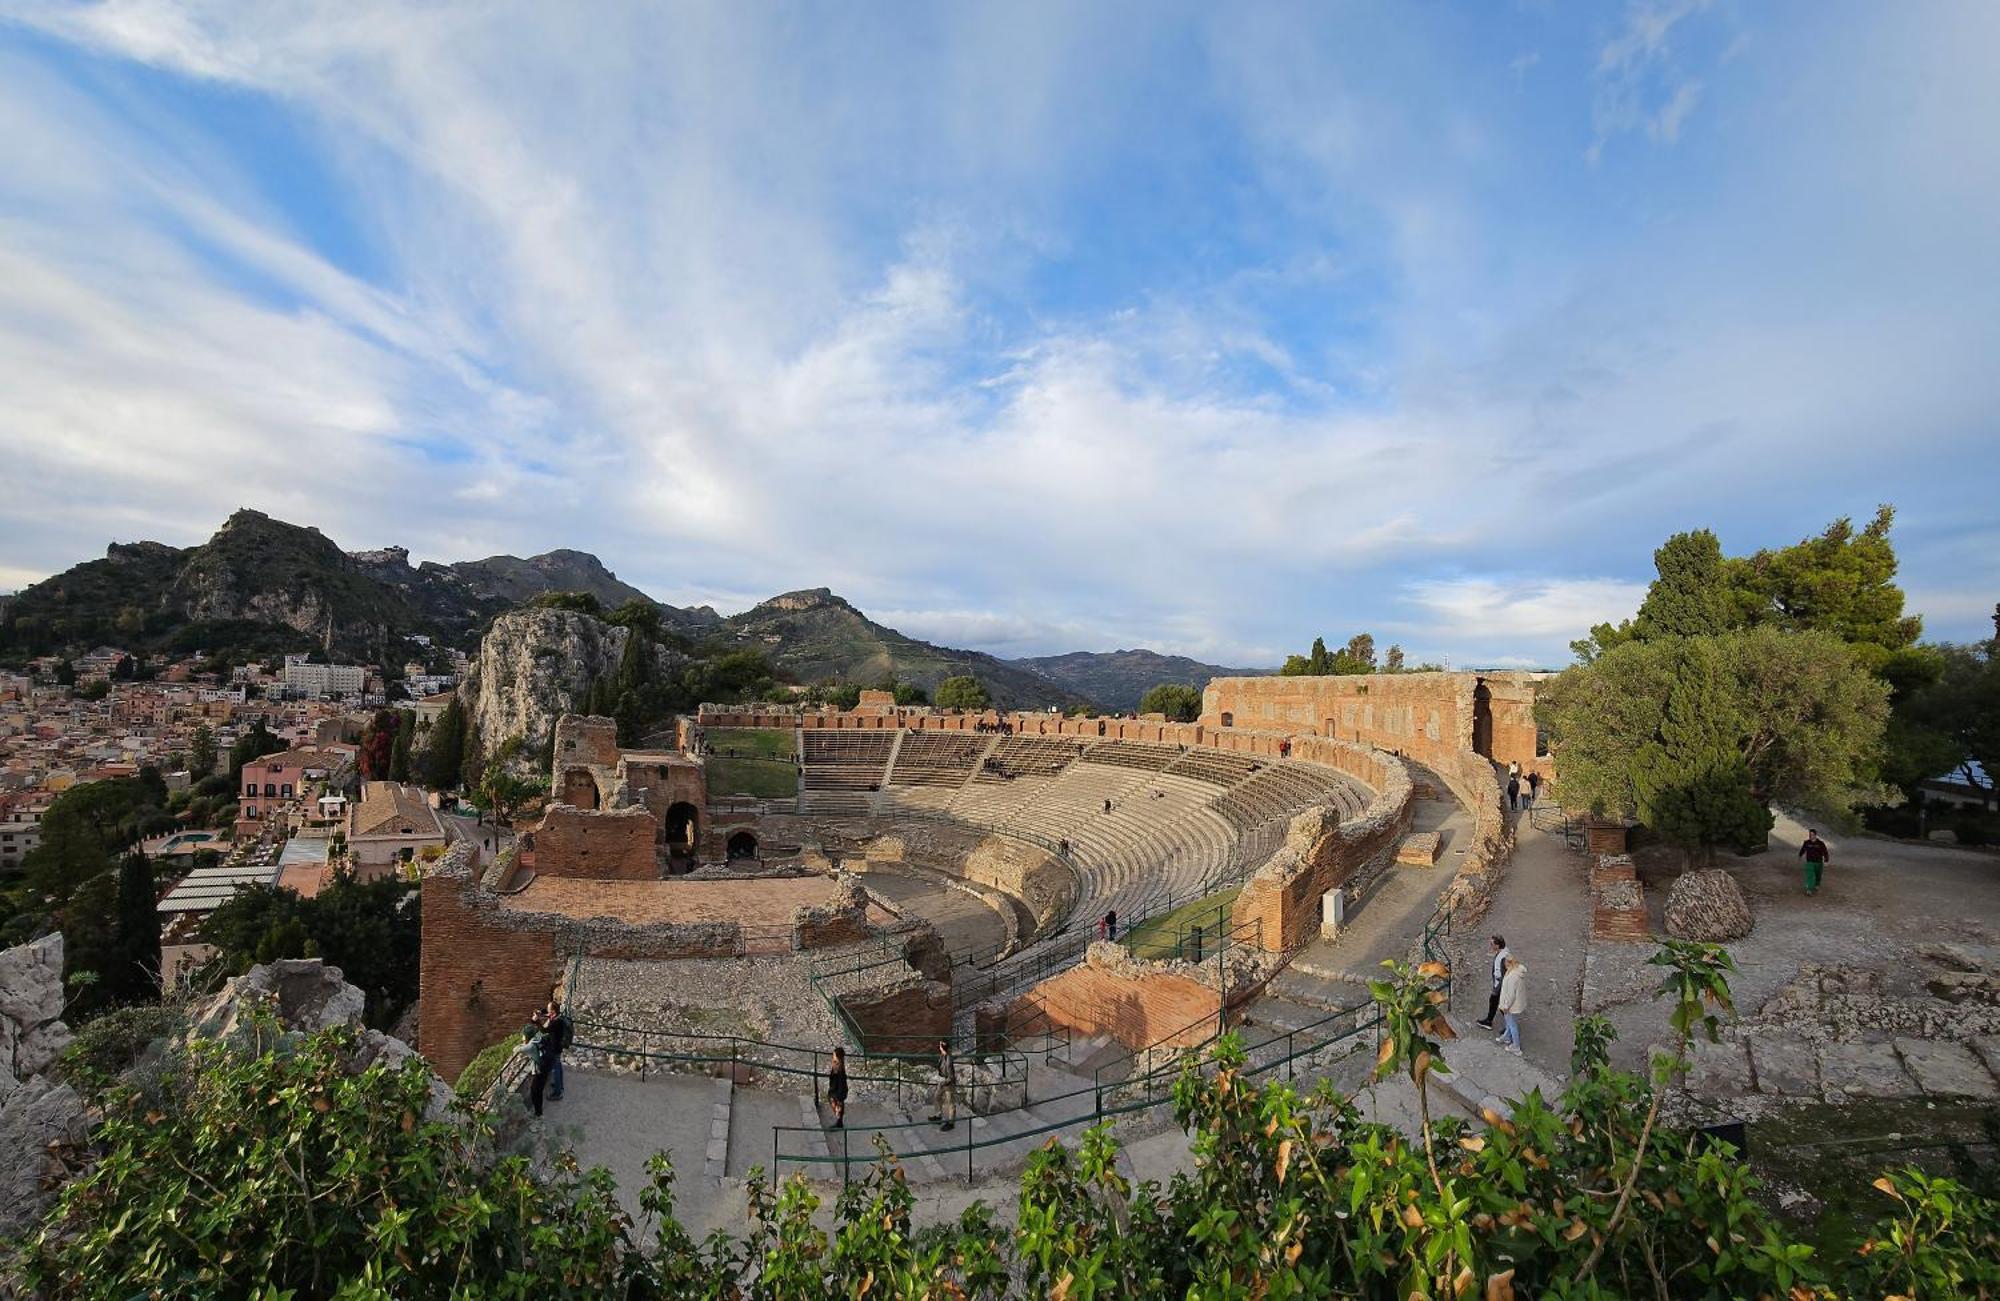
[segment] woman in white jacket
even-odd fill
[[[1526,1010],[1525,965],[1517,959],[1508,957],[1499,995],[1499,1009],[1504,1019],[1504,1030],[1496,1039],[1509,1051],[1517,1053],[1521,1052],[1518,1018]]]

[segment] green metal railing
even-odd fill
[[[748,1036],[624,1026],[593,1018],[576,1020],[576,1038],[571,1051],[592,1051],[638,1059],[640,1079],[648,1078],[650,1063],[661,1063],[660,1070],[729,1067],[732,1078],[746,1070],[811,1079],[815,1101],[820,1100],[833,1048],[782,1044]],[[933,1040],[927,1052],[864,1052],[850,1048],[845,1052],[850,1083],[870,1083],[893,1087],[900,1103],[914,1090],[927,1090],[937,1056]],[[1028,1062],[1022,1053],[1002,1050],[973,1057],[960,1055],[959,1062],[1000,1066],[994,1077],[975,1083],[989,1095],[1019,1087],[1025,1098]]]
[[[884,1135],[889,1156],[903,1163],[924,1158],[964,1160],[968,1179],[975,1173],[975,1153],[1155,1108],[1170,1100],[1172,1086],[1189,1058],[1210,1046],[1218,1035],[1212,1034],[1194,1044],[1137,1050],[1131,1056],[1146,1052],[1165,1053],[1171,1058],[1136,1075],[1113,1081],[1104,1078],[1114,1061],[1094,1072],[1090,1085],[1028,1103],[1042,1109],[1059,1103],[1089,1099],[1089,1111],[983,1139],[974,1139],[969,1126],[963,1139],[940,1145],[906,1145],[894,1137],[938,1129],[933,1122],[917,1121],[861,1127],[870,1140],[868,1152],[852,1152],[852,1131],[800,1126],[774,1126],[771,1174],[778,1177],[786,1164],[808,1169],[837,1165],[845,1183],[856,1163],[871,1165],[883,1156],[874,1147],[873,1136]],[[1294,1063],[1339,1043],[1370,1032],[1380,1025],[1379,1014],[1359,1019],[1372,1004],[1365,1002],[1331,1012],[1321,1019],[1260,1042],[1252,1052],[1261,1053],[1282,1041],[1283,1051],[1246,1068],[1244,1076],[1254,1078],[1286,1067],[1289,1078],[1295,1077]],[[786,1136],[807,1136],[824,1147],[831,1132],[840,1134],[840,1152],[798,1150]],[[1191,1024],[1190,1030],[1217,1019],[1211,1015]],[[1335,1030],[1335,1023],[1351,1017],[1354,1023]]]

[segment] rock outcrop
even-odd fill
[[[615,673],[632,632],[579,612],[550,608],[529,608],[510,612],[497,618],[481,643],[467,687],[471,714],[488,753],[512,736],[521,736],[526,744],[519,765],[524,772],[535,766],[541,747],[562,714],[580,711],[593,680]],[[678,664],[678,656],[654,646],[654,671],[664,673]]]
[[[364,991],[346,982],[340,968],[326,965],[321,959],[290,959],[259,966],[227,982],[218,994],[195,1011],[190,1021],[189,1036],[255,1046],[254,1012],[270,1012],[281,1037],[306,1035],[346,1025],[358,1032],[355,1049],[345,1063],[348,1070],[358,1073],[379,1062],[393,1069],[419,1056],[408,1044],[362,1025]],[[427,1116],[435,1120],[448,1115],[452,1094],[444,1081],[433,1074]]]
[[[63,937],[58,933],[0,953],[0,1093],[53,1064],[72,1038],[61,1018],[63,1007]]]
[[[1725,870],[1712,868],[1685,872],[1670,887],[1665,908],[1665,929],[1673,938],[1711,942],[1721,942],[1740,938],[1751,933],[1753,922],[1747,902],[1739,885]]]
[[[71,1157],[86,1137],[84,1100],[66,1084],[46,1073],[72,1038],[61,1018],[63,945],[60,933],[0,953],[0,1240],[19,1234],[38,1219],[71,1169]]]

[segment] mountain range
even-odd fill
[[[727,618],[708,607],[677,607],[654,601],[585,552],[562,549],[524,559],[505,555],[467,562],[412,564],[401,546],[346,553],[321,532],[243,508],[201,545],[182,549],[155,542],[113,543],[106,554],[24,589],[0,607],[0,656],[10,660],[107,644],[129,649],[223,652],[241,658],[304,650],[375,662],[395,662],[419,650],[404,640],[417,635],[470,650],[495,616],[551,591],[586,592],[608,609],[636,599],[657,605],[665,629],[691,642],[758,649],[795,681],[873,683],[890,676],[931,689],[946,677],[968,674],[981,680],[999,705],[1018,708],[1087,703],[1130,710],[1148,687],[1166,680],[1202,686],[1210,677],[1243,672],[1144,650],[1073,654],[1013,660],[923,642],[874,622],[825,587],[785,593]]]

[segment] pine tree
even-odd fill
[[[1653,555],[1658,577],[1649,590],[1635,621],[1636,634],[1642,638],[1709,636],[1727,631],[1734,623],[1732,600],[1719,541],[1714,533],[1706,529],[1672,535]]]
[[[406,783],[412,779],[412,751],[415,729],[415,716],[413,711],[399,711],[399,719],[391,751],[389,773],[391,780]]]
[[[1316,637],[1307,660],[1307,670],[1310,675],[1321,676],[1332,673],[1332,658],[1327,649],[1323,637]]]
[[[213,773],[218,755],[212,730],[205,723],[197,726],[191,737],[188,755],[188,767],[192,780],[197,782]]]
[[[156,903],[154,874],[144,854],[135,852],[126,856],[120,866],[117,897],[116,941],[114,954],[102,976],[110,997],[121,1002],[151,1002],[158,998],[161,966],[160,924]]]
[[[1656,736],[1633,755],[1631,776],[1639,820],[1664,840],[1682,848],[1692,862],[1697,854],[1708,860],[1715,844],[1760,845],[1772,825],[1771,815],[1758,800],[1740,749],[1745,727],[1732,706],[1725,679],[1728,669],[1717,646],[1709,640],[1690,640],[1678,645],[1672,656],[1672,680]]]
[[[455,694],[432,726],[426,757],[425,772],[426,785],[435,790],[455,789],[460,783],[466,737],[466,715],[461,703]]]

